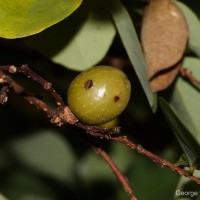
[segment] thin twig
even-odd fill
[[[7,102],[8,98],[7,94],[9,90],[9,87],[7,86],[2,86],[0,89],[0,104],[5,104]]]
[[[33,71],[27,66],[29,65],[22,65],[21,67],[17,67],[13,65],[5,65],[0,67],[0,70],[5,71],[11,74],[18,73],[20,73],[29,78],[39,83],[45,90],[49,90],[52,96],[55,100],[57,105],[58,105],[58,110],[63,110],[65,106],[65,104],[61,97],[56,91],[53,87],[51,83],[47,81],[42,77]]]
[[[181,168],[174,164],[173,164],[166,160],[160,157],[145,149],[139,144],[134,143],[134,142],[129,140],[126,136],[115,136],[102,134],[90,133],[91,134],[96,137],[99,137],[99,134],[101,139],[107,139],[119,142],[123,144],[124,144],[132,149],[137,151],[137,152],[146,156],[162,167],[167,167],[173,171],[175,171],[181,175],[182,175],[192,180],[198,184],[200,184],[200,179],[196,177],[195,177],[189,173],[188,172],[188,171]]]
[[[125,177],[116,165],[111,159],[107,153],[101,148],[100,147],[96,147],[92,146],[94,150],[97,154],[101,155],[101,157],[105,160],[112,170],[115,175],[119,181],[123,186],[125,191],[126,191],[129,196],[130,200],[137,200],[136,196],[135,196],[131,187],[127,178],[128,177]]]
[[[79,121],[74,124],[75,126],[84,130],[88,133],[95,136],[100,137],[104,137],[106,136],[109,140],[110,135],[119,135],[120,131],[121,131],[121,127],[116,126],[118,127],[108,128],[102,128],[98,126],[83,124]]]
[[[21,67],[17,67],[13,65],[3,65],[5,66],[0,66],[0,70],[6,72],[10,74],[14,74],[19,73],[35,81],[41,85],[44,89],[49,91],[51,95],[55,100],[57,105],[58,105],[57,111],[56,111],[48,106],[42,101],[38,99],[33,95],[29,93],[22,87],[17,83],[12,80],[9,76],[5,76],[3,73],[4,77],[9,77],[9,83],[13,88],[15,92],[16,93],[22,95],[28,102],[36,107],[41,110],[47,113],[47,116],[51,118],[51,122],[59,126],[63,126],[62,125],[67,123],[72,124],[88,132],[92,129],[92,132],[103,134],[119,134],[120,130],[120,127],[117,127],[109,129],[103,129],[97,126],[91,126],[80,123],[76,117],[71,111],[65,104],[61,97],[56,91],[53,87],[52,84],[36,73],[29,68],[28,65],[22,65]]]
[[[33,96],[27,95],[23,95],[24,99],[26,99],[30,104],[35,106],[36,108],[41,110],[45,112],[46,113],[48,118],[50,118],[54,116],[55,114],[55,110],[50,107],[45,103],[41,100],[40,100],[37,98]]]
[[[180,71],[180,75],[185,78],[189,80],[191,83],[199,88],[200,88],[200,81],[195,78],[192,74],[192,73],[189,69],[185,68],[182,68],[181,66],[179,73]]]
[[[10,89],[12,86],[12,80],[2,72],[0,70],[0,104],[5,104],[7,102],[8,98],[7,94],[10,90]]]
[[[90,132],[86,132],[93,136],[98,137],[99,137],[102,139],[104,139],[116,141],[124,144],[132,149],[137,151],[137,152],[146,156],[162,167],[167,167],[173,171],[175,171],[181,175],[182,175],[192,180],[198,184],[200,184],[200,179],[191,175],[188,172],[188,171],[181,168],[174,164],[173,164],[166,160],[160,157],[145,149],[139,144],[137,144],[127,138],[127,136],[122,136],[110,135],[99,133],[93,132],[91,128]]]
[[[194,181],[198,184],[200,184],[200,179],[189,174],[188,171],[181,168],[175,165],[164,159],[163,159],[149,151],[143,148],[140,144],[136,144],[133,142],[127,139],[127,137],[112,137],[109,139],[117,141],[124,144],[132,149],[136,150],[137,152],[146,156],[152,160],[156,163],[157,163],[162,167],[167,167],[173,171],[175,171],[181,175],[185,176],[185,177],[189,178]]]
[[[119,128],[109,129],[102,129],[95,126],[91,126],[80,123],[71,111],[64,103],[61,97],[55,90],[52,86],[52,84],[47,81],[33,71],[29,69],[27,65],[23,65],[21,68],[11,65],[7,65],[5,66],[1,66],[0,69],[1,71],[5,71],[11,74],[20,73],[26,76],[39,83],[44,89],[48,90],[57,103],[58,107],[57,111],[56,111],[48,106],[41,100],[40,100],[26,92],[21,86],[13,81],[9,76],[5,76],[0,73],[0,84],[3,89],[2,94],[6,95],[9,89],[3,86],[12,87],[15,92],[21,95],[30,103],[47,113],[47,115],[51,117],[51,122],[60,126],[66,123],[72,124],[82,129],[87,133],[98,138],[116,141],[124,144],[132,149],[136,150],[137,152],[146,156],[161,166],[165,166],[178,173],[184,176],[189,178],[199,184],[200,184],[200,179],[191,175],[185,170],[171,163],[166,160],[161,158],[145,149],[140,145],[128,140],[126,136],[118,136],[120,130]],[[185,70],[179,70],[183,77],[187,77],[191,82],[196,84],[200,87],[200,82],[193,77],[189,71]],[[105,153],[100,153],[107,159],[108,159]],[[116,175],[120,181],[122,179],[116,173]],[[112,166],[112,170],[114,170],[114,166]]]
[[[67,106],[65,106],[60,96],[53,88],[51,84],[34,72],[27,67],[29,66],[24,65],[20,68],[16,67],[12,65],[10,66],[2,66],[0,70],[8,72],[11,74],[17,73],[21,73],[31,79],[37,82],[45,89],[50,90],[51,95],[54,97],[59,107],[58,112],[57,112],[41,100],[36,97],[28,92],[19,84],[12,80],[10,76],[6,76],[3,72],[0,71],[1,74],[4,79],[1,79],[0,85],[5,83],[7,88],[1,87],[4,89],[0,94],[5,95],[8,91],[7,87],[13,89],[15,93],[20,95],[31,104],[43,111],[47,113],[47,116],[51,118],[51,122],[60,126],[66,123],[74,124],[78,127],[85,130],[86,132],[92,134],[93,132],[95,136],[108,136],[113,133],[118,134],[120,131],[120,126],[113,129],[103,129],[96,126],[92,126],[81,124],[83,123],[78,122],[76,118]],[[131,200],[136,200],[136,197],[135,197],[127,179],[113,162],[110,158],[108,154],[100,148],[92,147],[95,148],[95,152],[101,155],[105,160],[111,168],[113,172],[124,187],[125,190],[128,194]],[[3,103],[3,98],[2,101]]]
[[[5,77],[5,80],[7,80],[7,85],[3,86],[0,90],[0,103],[2,103],[2,104],[6,102],[8,97],[7,97],[6,93],[12,88],[15,93],[19,95],[20,95],[32,105],[34,105],[36,108],[41,110],[45,112],[45,114],[46,112],[48,117],[52,117],[54,116],[56,111],[41,100],[36,97],[32,94],[24,89],[23,87],[13,80],[7,74],[7,76],[2,72],[1,71],[1,75]]]

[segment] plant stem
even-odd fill
[[[128,177],[125,177],[116,165],[111,159],[109,155],[101,148],[100,147],[96,147],[92,146],[94,150],[97,154],[101,155],[101,157],[105,160],[112,170],[112,171],[115,175],[119,181],[123,186],[125,191],[126,191],[129,196],[130,200],[137,200],[137,199],[134,194],[132,189],[127,178]]]
[[[25,98],[28,102],[36,107],[41,110],[47,113],[47,116],[51,118],[51,122],[59,126],[63,125],[67,123],[71,124],[78,127],[83,130],[88,134],[94,137],[97,137],[101,139],[111,140],[116,141],[122,143],[132,149],[137,151],[137,152],[146,156],[161,166],[165,166],[174,171],[184,176],[189,178],[200,185],[200,179],[189,174],[188,171],[183,169],[152,153],[145,149],[139,144],[134,143],[134,142],[129,140],[126,136],[119,136],[120,128],[116,127],[112,129],[103,129],[96,126],[85,125],[78,121],[78,120],[71,111],[68,106],[65,105],[61,97],[52,86],[52,84],[50,83],[30,69],[29,69],[27,65],[22,65],[22,67],[18,67],[11,65],[7,65],[3,66],[0,66],[0,103],[7,103],[7,94],[10,90],[12,88],[15,93],[19,94]],[[4,74],[3,71],[4,71],[10,74],[20,73],[29,78],[37,82],[46,90],[50,91],[50,95],[54,98],[58,107],[57,110],[50,107],[44,102],[24,89],[24,88],[14,81],[12,79],[9,75]],[[94,147],[95,152],[102,156],[111,168],[113,172],[124,187],[125,191],[128,193],[131,200],[136,200],[132,190],[126,178],[120,171],[110,158],[109,156],[103,149]],[[192,76],[190,71],[182,68],[179,73],[184,77],[188,78],[192,83],[200,87],[200,82],[198,81]]]

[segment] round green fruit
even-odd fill
[[[118,118],[116,118],[106,123],[99,125],[100,128],[104,128],[109,129],[114,127],[118,125],[118,120],[119,122]]]
[[[108,66],[97,66],[90,69],[79,74],[71,83],[69,87],[67,96],[68,100],[69,107],[79,120],[86,124],[97,125],[103,124],[108,122],[119,116],[126,106],[129,100],[131,91],[131,85],[126,75],[120,70],[116,68]]]

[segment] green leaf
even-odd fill
[[[59,192],[56,190],[54,190],[52,186],[54,182],[51,180],[48,181],[49,184],[46,183],[42,177],[41,174],[33,173],[28,172],[28,170],[19,170],[16,166],[15,170],[9,171],[12,173],[6,173],[6,181],[1,181],[0,185],[2,190],[11,200],[14,199],[20,200],[25,199],[23,200],[36,199],[38,200],[42,198],[40,197],[44,197],[43,199],[47,200],[51,200],[47,197],[55,197],[55,194]]]
[[[129,179],[131,185],[134,186],[134,192],[138,200],[171,200],[174,198],[172,198],[174,194],[174,189],[180,176],[178,174],[173,172],[172,170],[168,170],[167,168],[161,168],[161,167],[145,157],[140,155],[140,154],[134,152],[132,155],[133,159],[132,164],[133,165],[129,166],[129,170],[125,172],[127,176]],[[162,152],[158,151],[160,156],[172,161],[175,160],[176,156],[177,156],[175,151],[171,148],[167,148],[167,149],[162,150]],[[118,196],[117,200],[127,200],[127,194],[125,194],[124,190],[121,186],[120,190],[116,190],[121,193],[120,198]],[[144,180],[148,180],[149,181],[144,181]]]
[[[50,198],[38,196],[39,195],[32,195],[29,194],[25,195],[17,199],[18,200],[35,200],[33,199],[42,200],[55,200],[52,198],[50,199]]]
[[[174,109],[175,109],[181,120],[190,131],[193,136],[196,137],[197,135],[197,131],[191,119],[187,109],[185,105],[184,99],[182,99],[181,92],[179,88],[178,87],[174,87],[173,92],[169,95],[171,95],[170,98],[169,102]]]
[[[129,58],[143,88],[149,103],[153,109],[154,105],[155,106],[154,96],[152,93],[150,88],[146,70],[147,68],[138,38],[132,21],[127,11],[123,5],[120,1],[121,0],[107,0],[114,22],[121,39]]]
[[[176,82],[174,86],[173,90],[171,94],[170,103],[176,111],[178,115],[178,116],[184,124],[188,129],[195,139],[200,143],[200,135],[199,130],[200,132],[199,115],[200,117],[198,109],[200,105],[200,94],[198,89],[193,86],[187,81],[180,77],[179,77]],[[180,181],[176,189],[174,196],[175,199],[183,199],[187,200],[192,199],[188,196],[181,196],[176,192],[183,191],[199,191],[200,188],[193,182],[187,178],[183,177],[181,177]],[[193,75],[197,78],[200,76],[200,59],[196,58],[188,57],[186,57],[183,62],[183,66],[191,70]],[[195,170],[194,175],[195,176],[199,177],[200,173],[198,170]]]
[[[196,140],[186,127],[184,125],[182,121],[178,118],[177,114],[173,108],[162,98],[159,98],[159,102],[162,110],[167,120],[173,131],[183,150],[185,154],[190,165],[191,166],[195,167],[199,167],[200,165],[200,146]]]
[[[198,200],[200,197],[200,192],[199,194],[200,189],[200,185],[197,184],[191,180],[183,176],[181,177],[174,194],[174,200],[189,200],[194,199]],[[193,175],[193,176],[198,177],[200,177],[200,171],[196,170]],[[185,195],[181,195],[180,192],[184,192]],[[189,191],[190,193],[187,192]]]
[[[7,38],[18,38],[23,37],[37,33],[53,25],[67,17],[78,8],[82,1],[83,0],[50,0],[46,1],[36,0],[11,0],[5,3],[5,0],[0,0],[0,28],[1,26],[0,33],[0,37]]]
[[[113,41],[116,31],[113,23],[106,6],[101,0],[89,0],[84,2],[77,12],[72,16],[64,21],[45,31],[28,39],[34,47],[43,54],[51,58],[55,62],[61,64],[66,67],[75,70],[82,71],[96,64],[103,59],[110,47]]]
[[[9,200],[1,194],[0,195],[0,200]]]
[[[104,159],[100,156],[91,151],[89,152],[83,156],[78,165],[78,173],[79,175],[83,180],[86,184],[91,184],[96,181],[101,180],[116,182],[116,178],[112,172],[110,168],[106,163]],[[121,171],[125,171],[132,162],[133,162],[134,158],[132,152],[128,149],[122,145],[118,143],[113,143],[110,147],[110,153],[109,151],[110,156],[115,163]]]
[[[200,143],[200,125],[199,121],[200,117],[200,113],[198,109],[200,106],[200,90],[196,88],[191,84],[187,81],[180,77],[179,77],[176,82],[170,99],[170,104],[172,105],[179,115],[181,119],[184,123],[188,127],[190,131],[199,143]],[[183,62],[183,67],[188,69],[192,71],[193,76],[197,78],[200,77],[200,59],[191,57],[186,57]]]
[[[186,18],[189,28],[189,48],[196,53],[196,54],[200,56],[200,36],[199,38],[200,32],[200,23],[199,19],[191,9],[189,8],[184,4],[180,2],[176,2],[184,14],[184,15]]]
[[[43,173],[51,177],[64,182],[72,183],[74,179],[73,175],[75,163],[76,159],[74,154],[66,140],[60,136],[58,132],[48,129],[50,130],[44,130],[40,132],[35,133],[25,138],[16,140],[10,144],[10,148],[14,155],[21,160],[21,162],[33,169],[38,170]]]

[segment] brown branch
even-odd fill
[[[9,87],[7,86],[2,86],[0,89],[0,104],[5,104],[7,102],[8,98],[7,94],[9,91]]]
[[[161,158],[160,157],[145,149],[139,144],[135,144],[135,143],[127,139],[127,137],[112,137],[111,140],[114,140],[124,144],[132,149],[136,150],[137,152],[146,156],[152,160],[156,163],[157,163],[162,167],[167,167],[173,171],[175,171],[181,175],[185,176],[185,177],[189,178],[194,181],[198,184],[200,184],[200,179],[189,174],[188,171],[183,169],[179,167],[174,164],[173,164],[166,160]]]
[[[23,98],[29,102],[30,104],[35,106],[36,108],[41,110],[45,112],[46,113],[48,118],[50,118],[54,116],[55,114],[55,110],[50,107],[45,103],[37,98],[33,96],[27,95],[26,96],[24,93]]]
[[[165,166],[178,173],[184,176],[189,178],[199,184],[200,184],[200,179],[191,175],[185,170],[171,163],[166,160],[161,158],[145,149],[140,145],[133,142],[127,139],[127,137],[119,136],[117,135],[121,132],[119,127],[112,129],[104,129],[94,126],[87,125],[80,123],[71,111],[64,103],[61,97],[55,90],[50,83],[34,72],[25,65],[21,67],[17,67],[12,65],[0,66],[0,87],[1,85],[0,95],[2,95],[2,102],[7,101],[6,97],[7,97],[6,93],[13,87],[14,92],[21,95],[31,104],[32,104],[42,111],[46,112],[48,117],[51,117],[51,122],[59,126],[60,126],[66,123],[72,124],[82,129],[87,133],[91,135],[102,139],[113,140],[122,143],[141,154],[142,154],[148,157],[152,160],[157,163],[161,166]],[[40,100],[26,91],[20,85],[16,83],[8,76],[6,76],[2,71],[4,71],[10,74],[20,73],[37,82],[46,90],[48,90],[57,103],[58,109],[54,110],[41,100]],[[120,175],[119,172],[116,172],[116,166],[112,164],[108,155],[102,150],[97,149],[97,152],[101,154],[105,158],[115,174],[123,185],[129,183],[124,183],[124,179],[121,178],[124,177]],[[191,82],[196,84],[200,87],[200,82],[193,77],[189,71],[181,69],[180,72],[183,76],[188,78]],[[129,195],[132,193],[128,190]]]
[[[2,87],[4,89],[1,93],[0,89],[0,101],[2,93],[2,102],[5,101],[5,97],[3,100],[3,94],[7,94],[4,92],[8,92],[8,88],[12,88],[16,94],[20,95],[32,105],[41,110],[47,113],[47,116],[51,118],[51,122],[55,124],[60,126],[66,123],[74,124],[76,126],[84,130],[91,135],[93,134],[102,138],[103,137],[108,136],[113,133],[118,134],[120,131],[120,127],[116,127],[112,129],[103,129],[96,126],[91,126],[80,123],[68,107],[69,106],[65,106],[63,101],[59,94],[53,89],[52,85],[33,71],[29,69],[27,65],[24,65],[20,68],[12,65],[8,66],[2,66],[0,70],[5,71],[11,74],[17,73],[21,73],[31,79],[39,83],[44,89],[49,90],[52,95],[56,101],[59,108],[57,112],[41,100],[36,97],[28,92],[20,85],[11,79],[11,77],[6,75],[0,71],[3,78],[0,84],[5,83],[7,84],[6,88]],[[131,200],[136,200],[136,199],[129,184],[127,179],[112,161],[107,153],[100,148],[95,148],[93,145],[95,152],[101,155],[109,165],[113,172],[124,187],[125,191],[128,193]]]
[[[175,171],[181,175],[182,175],[192,180],[198,184],[200,184],[200,179],[191,175],[190,174],[188,171],[181,168],[174,164],[173,164],[166,160],[160,157],[145,149],[139,144],[134,143],[134,142],[129,140],[126,136],[117,136],[107,135],[99,133],[97,134],[91,130],[90,134],[96,137],[100,137],[102,139],[107,139],[119,142],[124,144],[132,149],[137,151],[137,152],[146,156],[162,167],[167,167],[173,171]]]
[[[134,142],[129,140],[126,136],[121,136],[111,135],[99,133],[96,132],[91,129],[91,130],[87,132],[89,134],[93,136],[98,137],[102,139],[104,139],[116,141],[124,144],[132,149],[137,151],[137,152],[146,156],[162,167],[167,167],[173,171],[175,171],[181,175],[182,175],[192,180],[198,184],[200,184],[200,179],[191,175],[188,171],[181,168],[174,164],[173,164],[166,160],[161,158],[160,157],[145,149],[139,144],[134,143]]]
[[[55,99],[56,103],[58,106],[57,111],[47,105],[41,100],[40,100],[33,95],[28,92],[21,86],[17,83],[11,79],[11,77],[7,75],[7,77],[2,71],[3,77],[4,77],[3,82],[9,82],[10,87],[12,87],[15,93],[19,94],[31,104],[35,106],[37,108],[47,113],[47,116],[51,118],[51,122],[56,125],[61,126],[67,123],[72,124],[84,130],[89,133],[91,130],[97,135],[101,136],[101,134],[119,134],[120,130],[120,127],[117,127],[109,129],[103,129],[97,126],[91,126],[80,123],[76,117],[71,111],[64,103],[64,102],[61,97],[56,91],[53,87],[52,84],[33,71],[26,65],[22,65],[21,67],[17,67],[13,65],[3,65],[5,66],[0,66],[0,70],[6,72],[10,74],[14,74],[19,73],[35,81],[41,85],[44,89],[49,91],[51,96]],[[2,93],[2,103],[6,100],[7,102],[7,100],[4,93]],[[0,85],[1,83],[1,78],[0,80]],[[8,79],[7,81],[5,80],[4,79]]]
[[[15,93],[19,94],[31,104],[33,105],[37,108],[45,112],[50,119],[51,117],[51,122],[59,126],[60,126],[66,123],[73,124],[77,122],[78,120],[72,113],[64,103],[64,102],[61,97],[52,86],[52,84],[43,78],[33,71],[26,65],[22,65],[21,67],[17,67],[13,65],[6,65],[4,66],[0,66],[1,74],[3,74],[5,77],[9,77],[10,82],[10,87],[12,87]],[[2,71],[6,72],[10,74],[14,74],[19,73],[35,81],[41,85],[44,89],[49,91],[51,96],[54,98],[58,107],[57,110],[54,109],[50,107],[44,102],[28,92],[21,86],[10,78],[8,75],[6,76]],[[5,97],[4,93],[2,93],[2,103]],[[1,92],[0,94],[0,101],[1,99]]]
[[[22,65],[21,67],[17,67],[13,65],[5,65],[0,67],[0,70],[5,71],[11,74],[20,73],[29,78],[39,83],[45,90],[49,90],[50,93],[55,100],[57,105],[58,105],[58,110],[63,110],[65,106],[65,104],[61,97],[52,86],[52,84],[44,79],[44,78],[40,76],[29,68],[28,65]]]
[[[33,105],[38,109],[42,110],[42,111],[46,112],[48,117],[52,117],[54,116],[56,111],[50,107],[41,100],[40,100],[32,94],[24,89],[24,88],[13,80],[7,75],[6,75],[2,72],[0,72],[0,73],[4,78],[6,80],[4,83],[4,84],[0,90],[0,103],[2,103],[2,104],[6,102],[8,98],[6,94],[12,88],[15,93],[20,95],[32,105]]]
[[[182,68],[181,66],[179,73],[180,71],[180,75],[184,78],[188,79],[191,83],[199,88],[200,86],[200,81],[195,78],[192,74],[192,73],[189,69],[185,68]]]
[[[123,186],[125,191],[126,191],[129,196],[130,200],[137,200],[137,199],[134,194],[132,189],[127,178],[128,177],[125,177],[116,165],[111,159],[107,153],[101,148],[100,147],[96,147],[92,146],[94,150],[97,154],[101,155],[101,157],[105,160],[112,170],[115,175],[119,181]]]
[[[5,104],[7,102],[8,98],[7,94],[10,90],[12,81],[10,78],[11,77],[6,76],[3,72],[0,71],[0,104]]]
[[[116,126],[118,127],[108,128],[110,129],[106,128],[102,128],[98,126],[83,124],[79,121],[74,124],[77,127],[82,129],[83,130],[84,130],[91,135],[93,135],[93,136],[102,138],[106,137],[108,140],[110,137],[110,135],[117,136],[115,135],[119,135],[121,128],[121,127]]]

